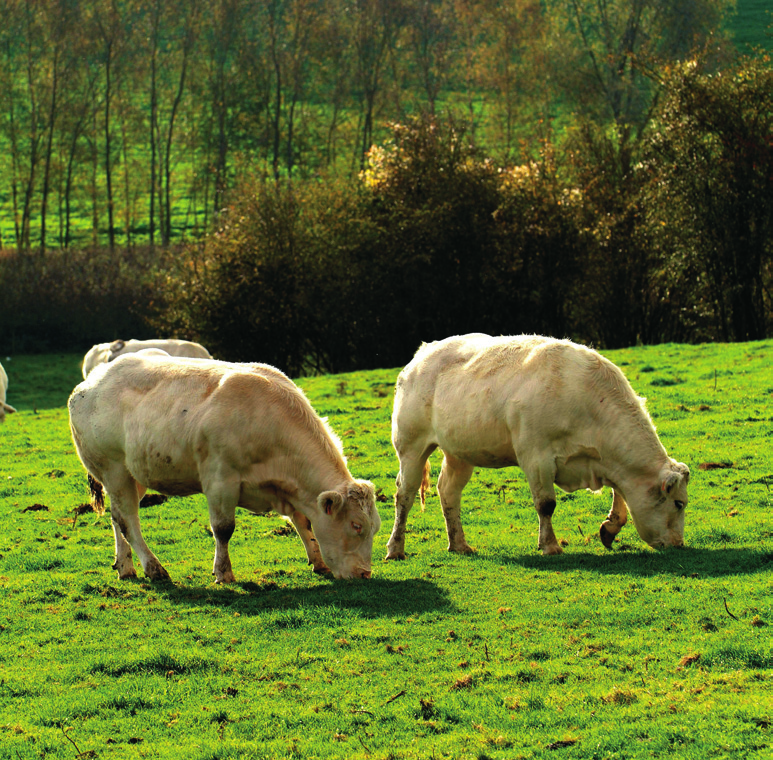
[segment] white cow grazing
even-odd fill
[[[198,343],[175,339],[163,339],[141,340],[131,339],[127,341],[117,340],[110,343],[103,343],[95,345],[86,353],[82,365],[82,372],[84,379],[98,365],[112,361],[124,354],[152,348],[161,349],[171,356],[176,356],[208,359],[212,358],[208,350]]]
[[[214,571],[217,583],[234,581],[227,545],[235,528],[235,510],[238,505],[258,514],[273,510],[293,521],[316,573],[330,570],[335,577],[370,577],[373,536],[381,526],[372,483],[352,478],[336,435],[316,413],[301,390],[279,370],[263,364],[235,364],[165,356],[160,350],[130,354],[95,370],[75,388],[69,400],[70,424],[78,455],[91,476],[104,486],[110,499],[115,542],[115,567],[121,579],[136,576],[131,549],[136,551],[148,578],[168,579],[167,572],[142,538],[138,514],[138,502],[148,488],[170,495],[206,494],[210,524],[216,543]]]
[[[621,370],[593,350],[570,342],[539,336],[494,337],[473,333],[423,345],[397,379],[392,420],[392,440],[400,463],[395,500],[395,523],[388,545],[387,559],[404,559],[406,517],[420,488],[422,500],[429,481],[428,455],[438,446],[445,455],[437,486],[448,534],[449,551],[470,552],[460,521],[461,494],[475,467],[498,468],[517,465],[525,472],[539,518],[539,547],[545,555],[562,553],[551,524],[556,502],[555,484],[568,493],[585,487],[596,491],[607,485],[614,489],[612,508],[600,529],[601,540],[608,549],[630,514],[642,539],[652,546],[682,546],[689,468],[668,456],[645,409],[644,400],[636,396]]]
[[[5,402],[8,385],[8,380],[7,375],[1,364],[0,367],[0,422],[4,422],[6,414],[15,413],[16,409]]]

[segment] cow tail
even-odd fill
[[[427,492],[430,490],[431,486],[430,476],[431,468],[429,459],[427,459],[424,465],[421,484],[420,487],[420,499],[422,512],[424,509]]]
[[[88,476],[88,481],[90,489],[91,499],[90,499],[93,510],[99,515],[104,515],[105,511],[104,492],[102,484],[90,474]]]

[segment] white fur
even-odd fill
[[[228,545],[237,505],[259,514],[273,510],[291,519],[305,545],[309,561],[319,573],[329,568],[336,577],[370,577],[373,536],[380,526],[372,484],[351,478],[337,439],[312,408],[302,391],[280,371],[267,365],[230,363],[168,356],[157,350],[129,354],[94,371],[73,391],[69,403],[71,429],[78,454],[89,473],[104,486],[110,498],[116,545],[116,568],[122,578],[135,575],[130,546],[137,552],[147,576],[154,578],[169,577],[141,537],[137,501],[148,488],[173,496],[203,492],[208,500],[210,523],[217,542],[214,569],[217,581],[233,581]]]
[[[119,340],[108,343],[96,344],[87,352],[82,363],[82,374],[85,379],[92,370],[100,364],[110,362],[122,355],[152,348],[161,349],[171,356],[211,359],[211,355],[204,347],[197,343],[178,339],[163,339],[141,340],[131,339],[127,341]]]
[[[423,345],[397,379],[392,424],[392,439],[400,464],[395,501],[395,524],[388,545],[388,558],[404,558],[405,522],[418,489],[427,483],[426,458],[438,446],[446,455],[437,484],[449,537],[449,550],[464,552],[472,550],[466,542],[460,519],[461,493],[476,467],[520,466],[527,478],[540,521],[539,546],[546,555],[562,552],[552,529],[552,510],[555,505],[555,484],[565,491],[610,486],[616,491],[612,509],[602,528],[602,537],[608,546],[627,518],[626,502],[641,537],[651,545],[682,545],[689,468],[670,459],[657,436],[642,400],[635,394],[621,371],[597,352],[568,341],[537,336],[495,337],[474,333]],[[664,493],[659,486],[669,483]]]
[[[8,385],[8,378],[4,368],[0,364],[0,422],[4,422],[6,414],[15,413],[16,409],[6,403],[6,396]]]

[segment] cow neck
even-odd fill
[[[636,394],[620,369],[601,356],[591,365],[592,370],[587,377],[592,395],[598,399],[594,416],[602,431],[604,450],[602,458],[613,456],[624,469],[645,471],[655,468],[659,469],[663,462],[669,460],[666,451],[659,439],[651,418],[646,409],[645,401]]]
[[[287,476],[291,478],[299,489],[303,488],[311,492],[318,487],[314,497],[325,490],[332,490],[342,483],[353,480],[347,468],[340,441],[328,423],[315,412],[302,390],[283,377],[283,383],[277,377],[269,389],[274,399],[286,412],[284,443],[288,452]]]
[[[319,494],[327,490],[336,490],[344,483],[348,483],[353,480],[342,454],[330,441],[328,446],[317,440],[311,443],[307,441],[304,445],[298,446],[286,459],[284,476],[294,484],[304,502],[315,500]]]
[[[639,406],[638,414],[627,415],[614,426],[606,431],[604,448],[599,468],[604,470],[604,478],[608,485],[613,485],[625,494],[635,481],[645,479],[656,481],[663,466],[671,460],[657,435],[655,428],[646,412]]]

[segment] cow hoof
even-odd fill
[[[124,572],[119,572],[119,580],[123,580],[136,579],[137,575],[136,571],[133,567],[132,569]],[[116,569],[118,568],[113,568]]]
[[[451,552],[461,554],[471,554],[475,553],[475,549],[466,543],[459,547],[448,547],[448,551]]]
[[[543,555],[546,556],[559,555],[563,553],[563,549],[557,545],[553,545],[547,547],[542,550]]]
[[[235,576],[233,572],[229,570],[227,572],[217,575],[215,579],[215,583],[233,583],[236,581]]]
[[[171,577],[164,567],[159,564],[159,565],[149,567],[146,571],[146,575],[150,580],[159,581],[171,581]]]
[[[326,565],[322,564],[313,566],[312,571],[313,573],[321,575],[332,575],[332,572]]]
[[[399,560],[401,561],[406,559],[406,554],[402,551],[389,551],[385,558],[385,561],[394,560]]]
[[[602,524],[600,527],[599,533],[602,543],[607,549],[611,549],[613,543],[615,539],[615,534],[613,534]]]

